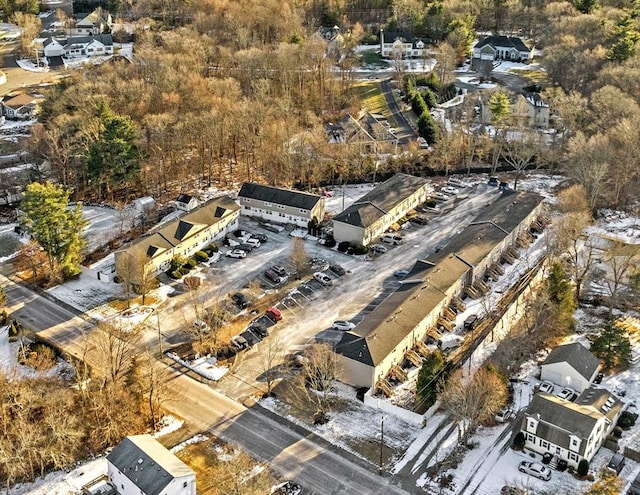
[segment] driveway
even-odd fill
[[[395,133],[398,138],[400,144],[407,144],[411,141],[415,140],[418,136],[407,120],[399,106],[392,91],[390,83],[390,79],[383,79],[381,83],[382,90],[389,108],[392,113],[397,125],[397,130]]]

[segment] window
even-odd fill
[[[527,436],[527,440],[532,443],[535,443],[535,437],[533,435],[529,434]]]
[[[242,201],[247,203],[251,201],[250,200],[249,198],[242,198]]]
[[[187,488],[188,484],[188,483],[186,480],[183,484],[183,488]]]
[[[264,203],[264,206],[271,207],[272,205],[272,203],[268,202],[264,201],[266,202],[262,202]]]
[[[309,211],[305,209],[299,209],[299,212],[305,214]]]
[[[283,205],[277,205],[277,208],[280,209],[284,210],[285,208],[285,206]]]

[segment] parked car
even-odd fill
[[[569,387],[565,387],[558,393],[558,397],[567,400],[572,401],[577,397],[577,393],[573,389]]]
[[[550,480],[551,476],[551,471],[545,466],[541,464],[536,462],[522,461],[518,467],[519,471],[546,481]]]
[[[277,274],[278,276],[282,277],[286,277],[288,273],[287,272],[283,266],[279,265],[274,265],[270,267],[270,270]]]
[[[337,330],[344,331],[348,331],[354,328],[355,328],[355,324],[351,322],[342,320],[336,320],[338,321],[334,321],[332,325],[332,329]]]
[[[539,390],[540,392],[549,393],[549,394],[553,393],[554,388],[554,384],[548,381],[544,381],[539,385]]]
[[[231,298],[236,306],[241,309],[243,309],[247,308],[250,304],[248,298],[242,293],[239,292],[237,293],[232,294]]]
[[[236,238],[242,238],[249,237],[251,234],[249,232],[242,229],[238,229],[234,231],[233,234]]]
[[[240,243],[236,248],[244,251],[247,252],[247,253],[252,251],[256,246],[243,242],[244,243]]]
[[[464,341],[464,338],[460,336],[451,334],[447,334],[442,336],[437,342],[437,346],[439,347],[441,351],[445,351],[459,347]]]
[[[330,277],[323,272],[315,272],[312,277],[322,285],[326,287],[333,285],[333,283]]]
[[[385,243],[394,245],[398,245],[403,243],[404,239],[403,237],[396,234],[386,234],[382,236],[381,241]]]
[[[258,334],[249,328],[244,330],[244,331],[240,333],[240,336],[246,339],[248,343],[249,346],[252,347],[262,341],[262,337]]]
[[[393,273],[394,277],[401,279],[405,278],[410,272],[409,270],[403,269],[401,270],[397,270]]]
[[[247,237],[249,238],[245,238],[244,243],[252,246],[255,248],[260,247],[261,245],[261,243],[257,238],[253,237]]]
[[[495,420],[499,423],[503,423],[507,421],[513,417],[514,413],[511,407],[507,406],[505,406],[498,411],[495,416]]]
[[[234,249],[226,253],[226,256],[231,258],[242,259],[246,258],[246,252],[240,249]]]
[[[270,307],[265,311],[265,315],[270,318],[270,319],[276,323],[282,320],[282,315],[280,311],[276,308],[274,307]]]
[[[284,280],[284,278],[280,276],[271,269],[267,269],[264,274],[265,278],[266,278],[272,282],[278,284],[282,283]]]
[[[498,186],[500,182],[498,178],[498,177],[493,176],[489,178],[488,183],[489,186]]]
[[[441,190],[442,192],[448,195],[457,195],[460,193],[459,189],[456,188],[451,186],[444,186],[446,187],[442,187]]]
[[[442,201],[446,201],[450,199],[450,196],[441,192],[434,192],[430,194],[431,198]]]
[[[640,495],[640,472],[632,482],[627,493],[627,495]]]
[[[268,330],[264,325],[255,323],[248,327],[248,330],[256,334],[262,338],[265,338],[270,335]]]
[[[339,276],[342,276],[346,274],[346,273],[345,269],[341,266],[337,264],[332,264],[329,266],[329,270],[330,270],[334,273]]]
[[[239,246],[240,242],[235,239],[230,238],[226,238],[222,240],[224,246],[231,247],[235,247]]]
[[[291,481],[286,481],[273,487],[270,492],[270,495],[298,495],[301,493],[302,489],[300,485]]]
[[[268,236],[264,234],[252,234],[250,238],[255,239],[257,239],[260,243],[264,243],[268,241]]]
[[[477,323],[478,319],[478,315],[476,314],[472,314],[467,317],[464,322],[463,325],[464,330],[469,331],[474,329]]]
[[[369,251],[375,254],[383,254],[387,252],[387,248],[384,246],[380,244],[374,244],[369,247]]]
[[[455,178],[452,177],[448,179],[448,185],[459,188],[468,187],[467,183]]]
[[[421,215],[417,215],[409,218],[409,222],[415,223],[419,225],[425,225],[428,223],[428,219],[425,217]]]
[[[626,463],[626,460],[623,454],[616,453],[612,457],[606,466],[608,470],[614,471],[618,476],[624,467]]]
[[[248,342],[243,336],[237,335],[233,337],[232,336],[231,342],[232,346],[233,346],[240,350],[245,349],[249,347],[249,343]]]

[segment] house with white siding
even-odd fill
[[[556,463],[560,460],[566,461],[569,466],[576,468],[582,459],[590,462],[602,444],[607,435],[613,431],[624,408],[624,403],[605,389],[588,388],[573,402],[545,393],[535,394],[521,421],[520,430],[525,436],[525,448],[543,455],[548,452],[553,455]]]
[[[291,224],[301,227],[307,227],[312,220],[319,224],[324,218],[325,210],[324,198],[315,194],[259,184],[246,181],[242,186],[238,194],[238,201],[241,207],[241,214],[251,217],[281,224]]]
[[[380,30],[380,53],[383,58],[417,58],[426,56],[428,54],[426,41],[420,38],[414,38],[412,34],[408,32],[397,32]]]
[[[194,471],[150,435],[137,435],[124,438],[107,456],[107,475],[111,484],[116,488],[118,495],[196,495],[196,476]]]
[[[558,346],[553,349],[541,366],[541,380],[549,381],[560,387],[569,387],[579,393],[590,387],[598,373],[600,365],[600,360],[581,344],[577,342],[574,343]]]
[[[466,228],[455,237],[440,251],[423,260],[418,260],[401,285],[350,331],[344,333],[335,349],[340,365],[342,381],[357,387],[379,388],[381,383],[401,365],[411,350],[418,349],[428,335],[436,334],[442,316],[448,309],[454,299],[459,300],[464,293],[474,294],[474,288],[481,285],[489,272],[493,278],[504,253],[514,247],[522,236],[527,236],[531,225],[541,215],[542,197],[534,193],[519,191],[505,191],[499,199],[489,206]]]
[[[367,246],[376,240],[392,225],[414,208],[427,200],[433,188],[430,181],[424,178],[398,173],[379,185],[357,200],[349,207],[333,218],[334,239],[339,242],[348,242],[358,245]]]

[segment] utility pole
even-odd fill
[[[383,456],[384,434],[384,424],[385,416],[383,415],[380,422],[381,428],[380,449],[379,470],[379,475],[382,475],[383,467]]]
[[[158,337],[158,341],[160,354],[159,359],[162,359],[163,355],[162,339],[160,323],[158,310],[156,308],[157,325]]]

